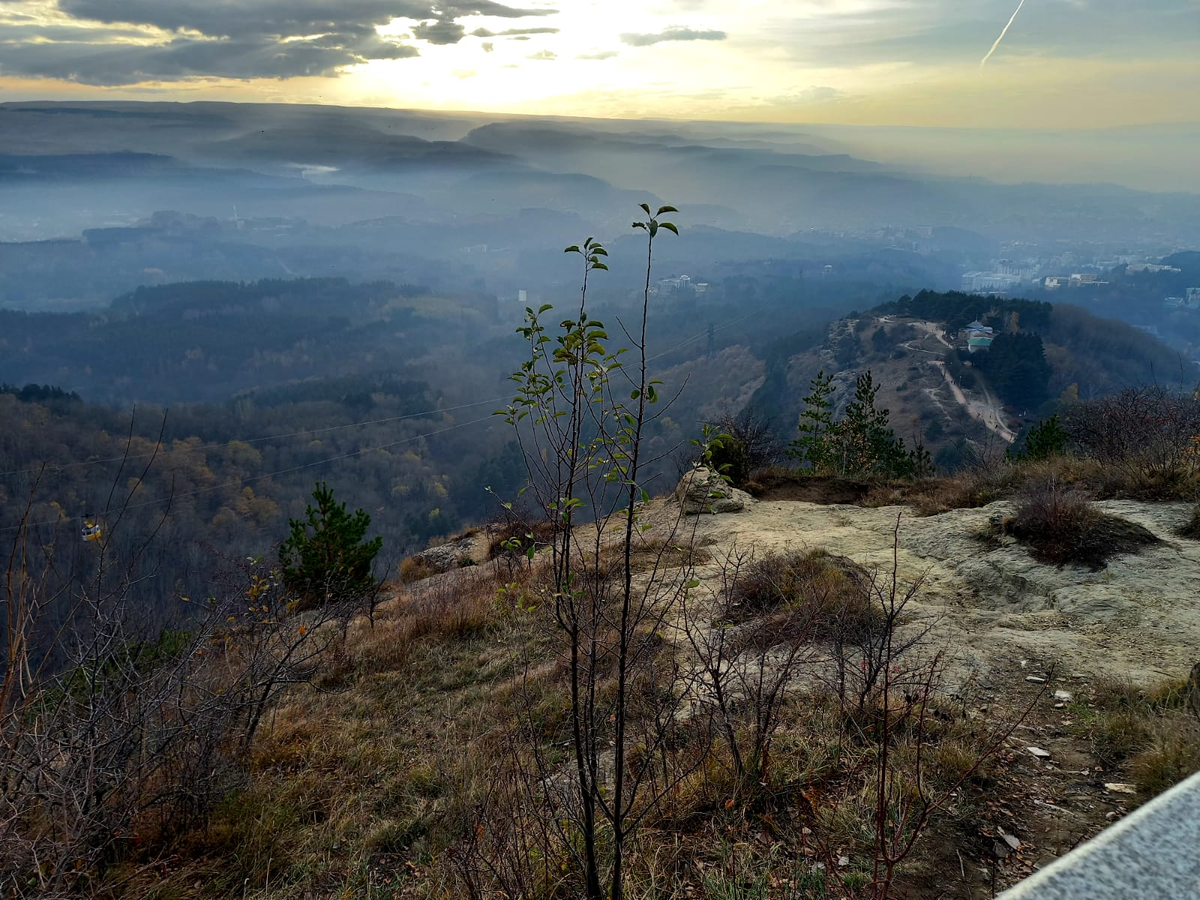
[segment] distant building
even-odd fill
[[[971,353],[990,348],[994,339],[994,329],[977,320],[964,327],[962,335],[966,342],[967,349]]]
[[[986,293],[1007,291],[1019,285],[1021,280],[1020,276],[1001,272],[967,272],[962,279],[962,290],[967,293]]]
[[[528,295],[527,290],[518,290],[518,302],[522,307],[526,307],[528,304]]]
[[[1187,288],[1186,297],[1187,305],[1191,308],[1200,308],[1200,287]]]
[[[659,292],[666,294],[678,294],[691,292],[693,288],[692,280],[690,276],[685,274],[676,276],[664,278],[659,280],[658,285]]]
[[[1181,272],[1179,268],[1170,266],[1155,264],[1139,263],[1137,264],[1129,264],[1126,269],[1127,274],[1145,273],[1152,274],[1164,272],[1168,273],[1177,274]]]
[[[993,341],[993,337],[989,335],[976,335],[968,338],[968,351],[972,353],[990,348]]]

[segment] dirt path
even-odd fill
[[[913,321],[913,326],[918,329],[926,332],[926,334],[937,339],[941,344],[950,349],[954,346],[945,340],[944,333],[940,327],[934,323],[923,321]]]
[[[1015,442],[1017,435],[1005,423],[1003,412],[985,389],[985,401],[970,400],[954,379],[941,360],[930,360],[931,364],[939,369],[957,403],[965,408],[972,417],[981,422],[984,426],[1010,444]]]

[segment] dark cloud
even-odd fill
[[[727,37],[727,32],[716,30],[697,30],[681,27],[673,27],[657,33],[625,33],[620,36],[623,43],[633,46],[649,46],[663,42],[680,41],[724,41]]]
[[[557,54],[550,50],[542,50],[526,57],[527,59],[537,61],[551,61],[557,59]]]
[[[619,56],[619,52],[614,50],[609,50],[586,54],[580,54],[575,58],[582,60],[604,60],[614,58]]]
[[[534,27],[536,28],[512,29],[508,29],[503,31],[495,32],[485,28],[479,28],[471,32],[472,36],[484,38],[516,36],[522,36],[546,34],[555,34],[559,33],[560,29],[551,27]]]
[[[120,85],[149,80],[169,81],[208,76],[217,73],[232,79],[275,78],[328,75],[340,67],[361,60],[357,54],[338,47],[323,46],[313,41],[292,42],[284,45],[268,45],[252,41],[200,41],[180,39],[164,45],[141,47],[117,44],[95,45],[64,42],[54,44],[5,46],[0,54],[0,74],[53,78],[103,86]],[[375,47],[373,58],[402,58],[416,55],[417,49],[400,45]]]
[[[465,33],[464,26],[453,20],[446,19],[417,25],[412,29],[415,37],[436,45],[449,45],[458,43],[463,37]]]
[[[381,37],[376,29],[398,18],[419,21],[412,31],[415,38],[434,44],[457,44],[467,33],[460,19],[476,16],[512,18],[553,15],[557,10],[512,7],[492,0],[196,0],[59,0],[59,9],[79,22],[79,26],[5,26],[0,32],[0,74],[56,78],[100,85],[125,85],[147,80],[177,80],[199,77],[220,77],[240,79],[335,75],[341,68],[370,61],[414,57],[420,52],[414,47]],[[129,37],[146,35],[135,27],[159,29],[175,35],[170,41],[155,45],[128,42]],[[102,23],[112,28],[98,28],[88,23]]]
[[[169,31],[190,30],[212,37],[243,37],[252,36],[297,37],[328,33],[361,33],[389,23],[394,18],[451,20],[479,15],[513,18],[554,14],[555,10],[514,8],[489,0],[453,0],[444,4],[419,0],[218,0],[59,0],[59,9],[75,18],[108,23],[125,23],[155,26]]]

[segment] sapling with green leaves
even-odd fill
[[[649,377],[647,327],[655,239],[664,231],[679,234],[675,224],[662,218],[678,210],[641,204],[644,217],[632,225],[646,234],[645,281],[636,325],[618,323],[629,346],[611,350],[606,325],[592,317],[588,304],[589,285],[596,273],[607,271],[607,250],[593,237],[564,251],[581,259],[581,288],[578,308],[554,328],[546,322],[552,307],[529,308],[519,332],[529,345],[529,357],[512,377],[517,386],[512,403],[498,412],[514,429],[528,468],[527,490],[550,524],[550,577],[544,600],[552,606],[568,677],[572,796],[562,802],[561,843],[578,864],[582,893],[590,900],[623,898],[625,864],[630,841],[643,817],[657,803],[673,777],[660,766],[629,766],[627,759],[634,742],[652,759],[664,759],[677,718],[663,711],[683,694],[659,669],[656,695],[663,707],[656,715],[633,717],[633,696],[661,647],[662,627],[673,597],[684,591],[688,573],[665,572],[663,553],[673,543],[681,518],[667,532],[644,577],[634,580],[635,553],[651,525],[643,514],[651,498],[645,483],[647,425],[663,413],[657,380]],[[549,764],[540,758],[547,784],[554,780]]]

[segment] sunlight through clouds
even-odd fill
[[[462,0],[438,5],[420,0],[168,0],[0,0],[0,89],[7,100],[22,95],[90,96],[89,85],[104,86],[106,95],[262,99],[281,96],[343,103],[506,112],[879,123],[887,122],[996,124],[1022,127],[1193,120],[1200,115],[1186,96],[1197,88],[1194,61],[1200,46],[1195,0],[1153,0],[1135,5],[1112,0],[1046,0],[1026,4],[1014,18],[1012,0],[800,0],[782,5],[775,0],[559,0]],[[1115,105],[1087,85],[1102,84],[1129,102]],[[1138,89],[1121,75],[1133,71],[1156,73]],[[992,52],[981,77],[978,61]]]

